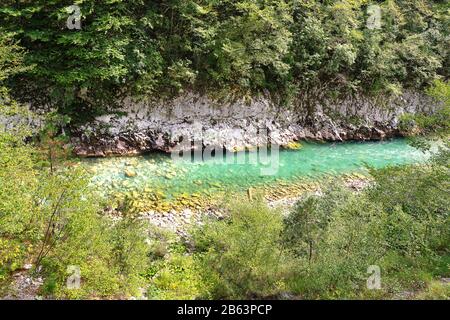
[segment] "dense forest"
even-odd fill
[[[319,89],[333,95],[354,93],[360,91],[370,94],[398,94],[406,88],[422,89],[437,77],[448,78],[448,45],[449,29],[448,2],[416,0],[384,1],[353,0],[333,1],[312,1],[262,0],[256,1],[216,0],[194,1],[177,0],[165,1],[79,1],[80,29],[70,29],[65,26],[73,10],[68,9],[72,1],[3,1],[0,10],[2,41],[19,43],[26,51],[23,63],[31,68],[11,78],[11,83],[22,99],[38,100],[41,105],[49,105],[68,115],[78,115],[80,110],[99,113],[106,107],[111,107],[122,96],[128,95],[154,99],[176,95],[187,90],[201,91],[228,98],[253,95],[268,91],[283,101],[292,101],[302,91]]]
[[[0,299],[450,299],[449,138],[450,115],[449,54],[449,1],[405,0],[372,1],[366,0],[195,0],[75,1],[55,0],[2,0],[0,10]],[[92,182],[97,172],[73,155],[64,126],[116,109],[122,98],[168,99],[192,90],[221,100],[267,95],[286,106],[294,104],[303,92],[319,91],[333,97],[344,95],[399,96],[407,90],[418,91],[439,104],[433,114],[406,114],[400,119],[410,148],[430,156],[425,162],[396,163],[377,168],[364,164],[365,175],[330,174],[306,184],[270,181],[272,185],[234,193],[213,184],[210,189],[221,189],[220,198],[201,202],[199,194],[178,194],[179,203],[206,212],[204,219],[181,233],[148,223],[139,207],[147,196],[159,210],[168,200],[161,190],[129,190],[117,197],[103,192],[106,187]],[[139,161],[166,173],[162,179],[169,183],[179,171],[164,167],[153,158],[125,159],[125,171],[119,174],[125,185],[140,175],[133,163]],[[287,212],[268,202],[261,190],[289,197],[289,183],[299,192]],[[381,269],[381,285],[370,286],[368,267]],[[151,211],[165,218],[187,211],[179,210]],[[295,142],[288,152],[301,152],[303,141]],[[40,128],[29,125],[38,117]]]

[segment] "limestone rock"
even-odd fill
[[[131,99],[125,99],[122,104],[122,113],[113,113],[96,118],[94,121],[73,129],[74,134],[71,142],[74,147],[74,153],[83,157],[101,157],[115,155],[131,155],[154,151],[172,152],[176,151],[197,150],[204,148],[224,148],[230,151],[242,150],[267,144],[285,145],[301,139],[310,140],[343,141],[348,140],[380,140],[403,134],[398,129],[398,119],[401,114],[421,111],[431,113],[436,107],[435,103],[429,98],[415,92],[406,92],[402,97],[385,99],[381,102],[364,96],[354,96],[332,101],[319,97],[306,108],[306,102],[299,98],[298,105],[288,107],[277,105],[267,96],[255,97],[249,105],[243,100],[230,103],[220,103],[207,97],[192,93],[187,93],[169,102],[135,102]]]

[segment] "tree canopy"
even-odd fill
[[[324,88],[326,92],[350,93],[358,91],[399,94],[403,88],[421,89],[437,78],[448,78],[448,29],[449,18],[447,1],[405,0],[372,1],[366,0],[317,1],[311,0],[140,0],[133,1],[117,0],[100,1],[34,0],[18,1],[4,0],[0,13],[2,32],[9,34],[26,49],[25,63],[36,66],[19,74],[12,81],[19,96],[58,108],[62,113],[73,115],[101,113],[122,95],[155,98],[172,96],[187,90],[213,92],[219,95],[236,96],[254,95],[266,91],[282,96],[295,97],[299,92],[319,87]],[[79,5],[81,29],[67,28],[67,22],[75,13],[67,9],[72,5]]]

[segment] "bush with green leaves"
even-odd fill
[[[2,83],[10,77],[22,72],[30,71],[31,67],[25,67],[23,63],[25,53],[23,48],[13,39],[13,34],[8,34],[3,31],[0,35],[0,83]],[[5,87],[3,86],[2,92]]]
[[[201,275],[210,295],[215,298],[239,298],[266,297],[277,294],[285,287],[284,279],[289,270],[289,262],[285,253],[279,245],[282,228],[282,218],[279,212],[271,210],[261,201],[256,201],[231,205],[229,218],[207,224],[195,234],[194,239],[196,250],[195,255],[201,268]]]
[[[285,220],[285,226],[283,234],[283,245],[286,249],[295,253],[298,258],[294,276],[288,281],[290,289],[297,294],[305,298],[332,298],[344,294],[348,297],[359,290],[365,278],[367,267],[374,264],[383,253],[383,240],[380,236],[381,228],[378,218],[380,207],[376,204],[361,196],[352,194],[350,190],[343,190],[325,192],[324,196],[311,196],[300,202],[290,215]]]
[[[153,264],[152,268],[154,271],[147,290],[147,295],[149,299],[173,300],[192,300],[200,298],[211,298],[207,296],[207,289],[202,278],[202,270],[199,266],[194,257],[185,253],[181,253],[173,252],[164,259]]]
[[[449,219],[449,189],[448,182],[450,178],[449,173],[449,149],[441,151],[429,165],[415,166],[406,166],[375,170],[371,174],[375,177],[376,184],[371,188],[367,192],[371,200],[381,203],[385,212],[389,215],[402,217],[398,213],[403,213],[405,219],[411,219],[410,223],[405,220],[404,224],[418,228],[414,231],[410,230],[409,234],[404,236],[411,236],[410,243],[414,243],[418,247],[413,251],[423,254],[440,247],[445,248],[450,238]],[[393,235],[399,235],[402,228],[393,233]]]
[[[292,291],[306,298],[349,298],[390,296],[406,288],[419,285],[424,278],[436,276],[448,276],[448,266],[436,269],[443,261],[448,261],[450,238],[450,221],[449,212],[450,202],[448,186],[448,151],[439,157],[447,160],[423,165],[401,166],[370,171],[374,181],[371,187],[358,194],[345,190],[328,189],[320,196],[311,196],[299,202],[294,210],[285,220],[283,235],[283,246],[298,256],[296,274],[288,283]],[[381,291],[373,292],[366,290],[367,270],[370,265],[378,265],[382,271],[383,286]]]
[[[399,126],[406,134],[410,136],[413,145],[419,148],[426,149],[430,149],[430,141],[442,140],[446,141],[450,128],[450,84],[441,80],[435,80],[432,85],[428,87],[426,91],[429,96],[439,103],[436,108],[432,113],[419,113],[413,114],[407,113],[401,116]]]
[[[333,189],[329,185],[326,197],[312,196],[306,198],[302,201],[297,202],[294,210],[288,216],[284,218],[284,230],[282,234],[282,239],[285,246],[289,248],[297,256],[306,258],[310,261],[314,259],[317,244],[322,237],[330,222],[331,217],[330,214],[336,207],[347,201],[351,194],[340,185],[339,181],[335,181]]]
[[[2,243],[2,254],[1,269],[8,268],[11,272],[17,267],[21,268],[25,262],[31,262],[36,267],[43,266],[42,272],[46,280],[44,294],[74,298],[98,296],[107,297],[116,295],[125,296],[136,293],[139,286],[139,273],[144,270],[149,259],[147,255],[148,249],[143,237],[142,228],[133,226],[132,222],[122,221],[112,226],[110,221],[101,216],[103,201],[89,185],[88,176],[78,168],[56,173],[45,169],[37,170],[33,158],[34,148],[16,140],[13,145],[0,143],[0,162],[2,166],[0,173],[0,239]],[[80,290],[70,290],[66,288],[67,268],[72,265],[77,266],[81,269],[82,284]],[[4,134],[0,134],[0,140],[4,139]],[[20,257],[20,262],[14,262]]]
[[[141,282],[140,273],[144,271],[149,260],[143,229],[137,222],[126,219],[114,224],[101,214],[106,202],[90,184],[90,178],[83,169],[70,167],[59,166],[52,169],[42,165],[39,149],[31,144],[25,142],[26,135],[19,131],[5,130],[0,124],[0,249],[2,256],[0,263],[0,280],[7,281],[10,273],[21,268],[26,263],[33,263],[36,272],[41,272],[45,279],[43,294],[59,297],[77,298],[99,296],[99,297],[126,296],[136,294]],[[68,266],[77,266],[81,272],[81,288],[73,290],[66,286]],[[1,113],[6,119],[11,116],[11,112]],[[4,105],[1,110],[7,109],[8,105]]]
[[[332,91],[339,87],[350,92],[362,87],[364,91],[375,92],[389,92],[397,94],[405,87],[419,88],[428,83],[442,70],[445,76],[445,67],[448,57],[448,49],[444,44],[448,31],[445,4],[428,1],[389,1],[379,2],[363,0],[353,1],[296,1],[294,8],[294,37],[292,51],[292,72],[299,81],[299,86],[303,89],[318,86],[323,90]],[[375,19],[379,26],[370,27],[368,23]]]

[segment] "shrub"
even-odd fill
[[[400,119],[400,127],[403,131],[412,136],[420,130],[422,134],[427,134],[426,138],[421,139],[417,138],[412,140],[417,147],[426,146],[422,149],[429,149],[430,145],[430,140],[434,140],[444,138],[444,141],[449,134],[450,124],[450,84],[441,80],[436,80],[427,88],[426,93],[431,97],[442,104],[431,114],[404,114]]]
[[[446,272],[435,273],[436,268],[449,253],[449,213],[450,201],[448,189],[448,161],[441,160],[448,157],[448,151],[439,157],[440,161],[433,161],[426,165],[413,165],[370,170],[374,180],[373,185],[360,194],[353,194],[348,191],[338,191],[324,190],[322,197],[313,196],[300,201],[289,217],[284,220],[283,245],[298,256],[296,272],[288,282],[292,291],[306,298],[376,297],[393,295],[397,292],[413,287],[422,287],[435,276]],[[377,293],[366,290],[367,268],[371,265],[378,265],[382,271],[382,290]]]
[[[107,297],[116,296],[127,296],[136,293],[140,283],[139,273],[145,269],[148,258],[142,228],[133,221],[124,220],[114,225],[106,218],[101,215],[105,202],[90,184],[90,177],[80,168],[60,167],[48,170],[48,164],[43,166],[37,147],[24,143],[26,134],[20,130],[12,131],[0,129],[0,238],[2,258],[0,262],[1,276],[6,280],[12,271],[26,261],[34,264],[36,271],[42,266],[41,271],[45,278],[44,293],[57,297],[85,298],[95,296]],[[65,284],[68,277],[67,270],[68,266],[77,266],[81,272],[81,287],[77,289],[68,289]],[[10,112],[3,115],[8,117],[13,116]]]
[[[111,228],[109,240],[112,245],[112,250],[111,255],[113,258],[113,265],[117,267],[118,273],[121,277],[121,286],[120,290],[125,293],[130,292],[135,295],[139,293],[135,290],[143,285],[143,275],[150,262],[150,248],[147,242],[146,236],[147,225],[140,220],[133,218],[123,218]]]
[[[191,300],[201,298],[207,298],[205,290],[206,290],[202,280],[202,271],[192,256],[178,253],[173,253],[170,256],[154,265],[157,270],[155,274],[152,278],[147,293],[149,298],[152,299],[177,300]]]
[[[319,232],[314,240],[314,246],[311,245],[309,253],[301,255],[297,262],[296,275],[289,281],[290,287],[294,292],[306,298],[314,298],[339,297],[343,295],[350,297],[364,286],[368,266],[375,264],[384,252],[383,240],[380,236],[381,230],[379,219],[380,211],[377,205],[360,196],[348,195],[346,200],[334,207],[328,214],[328,222],[317,227]],[[288,242],[287,246],[293,245],[292,250],[297,250],[298,243]],[[305,206],[299,205],[296,210],[305,211]],[[326,204],[327,192],[320,201]],[[292,229],[292,225],[287,225],[286,230]],[[314,200],[308,199],[303,202],[310,203]],[[310,212],[309,215],[317,215],[317,213]],[[301,247],[304,247],[304,242],[300,242]],[[301,234],[304,229],[298,229]]]
[[[286,248],[301,257],[306,257],[311,261],[314,255],[317,243],[319,242],[328,226],[331,218],[331,214],[335,208],[345,202],[349,197],[351,193],[349,191],[339,187],[339,183],[337,188],[329,188],[325,196],[310,196],[301,201],[297,202],[293,210],[284,220],[284,228],[282,234],[283,242]]]
[[[197,232],[195,236],[196,256],[200,265],[202,278],[212,297],[217,298],[238,298],[265,297],[276,294],[284,288],[283,276],[288,272],[289,266],[285,252],[280,249],[280,236],[282,229],[282,218],[279,212],[271,210],[260,201],[232,204],[230,211],[230,217],[222,221],[217,221],[206,225]]]
[[[443,165],[435,162],[429,165],[396,167],[371,171],[376,183],[367,192],[371,201],[381,203],[385,212],[390,216],[393,222],[397,219],[400,226],[390,225],[394,228],[389,239],[393,241],[394,237],[401,237],[401,233],[407,225],[412,238],[406,243],[413,243],[417,246],[415,251],[422,254],[443,245],[449,238],[449,213],[448,209],[450,204],[448,184],[449,177],[448,164],[449,151],[444,151],[440,157],[440,162],[447,163]],[[401,241],[394,241],[393,243],[400,245]]]
[[[449,300],[450,298],[450,286],[448,283],[444,283],[439,281],[433,281],[427,286],[426,290],[420,293],[419,294],[417,298],[419,299],[428,300]]]

